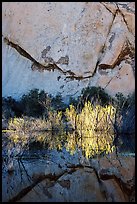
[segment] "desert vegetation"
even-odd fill
[[[60,94],[54,97],[36,89],[23,96],[19,102],[11,98],[3,98],[2,111],[2,121],[3,125],[2,136],[3,154],[6,155],[9,159],[17,156],[21,156],[24,151],[31,151],[31,149],[54,149],[61,150],[64,146],[71,154],[75,153],[76,149],[80,149],[86,158],[95,157],[99,155],[111,153],[117,149],[121,151],[122,147],[129,151],[129,146],[128,141],[130,140],[131,147],[130,151],[134,151],[134,136],[131,138],[125,134],[132,131],[133,136],[134,134],[134,109],[135,101],[134,94],[125,98],[121,93],[117,94],[115,98],[110,97],[101,87],[89,87],[82,90],[81,95],[76,99],[70,98],[70,104],[65,104]],[[127,147],[126,144],[126,139],[127,141]]]

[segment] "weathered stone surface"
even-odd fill
[[[125,93],[123,94],[127,95],[133,91],[135,87],[134,74],[132,66],[124,61],[122,61],[119,66],[116,66],[114,71],[110,70],[106,71],[108,73],[102,73],[99,71],[101,75],[101,76],[98,80],[98,85],[103,87],[104,89],[105,87],[110,95],[113,89],[113,94],[116,94],[118,92]]]
[[[15,197],[22,192],[23,189],[27,189],[30,185],[32,189],[33,187],[33,183],[35,187],[35,182],[45,176],[52,175],[59,176],[67,170],[67,164],[75,165],[79,164],[79,162],[78,153],[73,156],[68,153],[64,148],[63,151],[59,152],[55,150],[53,150],[49,152],[44,152],[43,154],[44,156],[45,154],[44,159],[30,159],[30,158],[34,157],[35,154],[31,155],[26,154],[25,158],[28,158],[21,161],[23,162],[18,161],[15,159],[10,162],[12,162],[14,167],[15,172],[14,170],[10,175],[7,169],[7,165],[4,166],[2,174],[3,174],[2,181],[2,194],[3,200],[4,202],[14,198]],[[37,152],[38,155],[42,155],[42,152]]]
[[[99,202],[104,201],[106,200],[102,194],[100,187],[95,174],[93,171],[94,170],[90,170],[84,169],[86,170],[80,169],[72,174],[69,175],[69,174],[62,176],[54,186],[54,187],[48,189],[49,192],[52,196],[49,197],[48,195],[44,196],[46,195],[43,196],[43,192],[41,190],[40,196],[35,193],[36,190],[36,192],[38,191],[43,187],[44,189],[46,181],[43,181],[41,184],[40,182],[40,187],[36,187],[35,189],[34,189],[29,193],[22,199],[21,198],[21,202],[26,202],[26,201],[30,202],[34,200],[34,197],[36,197],[36,200],[39,201],[39,197],[40,197],[40,201],[44,202],[83,202],[81,201],[90,202]],[[68,188],[64,187],[61,184],[60,186],[61,182],[66,181],[70,184]]]
[[[123,18],[120,13],[118,13],[115,18],[108,37],[107,38],[105,45],[105,49],[103,58],[101,62],[99,63],[99,67],[104,68],[114,68],[120,54],[123,50],[124,45],[126,41],[127,33],[128,32],[127,27],[124,22],[123,19]]]
[[[66,2],[68,3],[60,2],[2,2],[2,33],[3,37],[2,46],[2,63],[3,68],[2,77],[3,96],[10,96],[17,98],[31,89],[35,88],[42,89],[51,94],[55,95],[59,92],[67,99],[70,95],[75,96],[79,95],[82,88],[89,86],[101,86],[107,90],[112,96],[117,92],[121,92],[125,95],[134,91],[135,82],[133,70],[136,68],[133,63],[134,59],[135,35],[135,9],[134,2],[108,2]],[[119,74],[118,68],[125,71],[120,73],[120,80],[116,80]],[[111,83],[107,84],[110,79]],[[8,41],[4,40],[6,37]],[[127,76],[125,78],[125,72]],[[127,66],[129,67],[127,71]]]
[[[81,163],[81,157],[79,152],[78,152],[72,156],[64,148],[63,151],[57,152],[56,150],[48,151],[43,159],[33,159],[23,160],[24,167],[16,161],[14,163],[15,170],[10,174],[3,170],[2,187],[2,196],[3,202],[9,201],[16,202],[74,202],[96,202],[109,202],[124,202],[134,198],[135,188],[135,159],[129,155],[127,155],[116,157],[115,153],[102,157],[98,159],[91,159],[86,163]]]

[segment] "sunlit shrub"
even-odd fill
[[[45,139],[46,139],[46,144],[47,142],[50,149],[56,148],[54,149],[58,149],[60,150],[64,144],[65,139],[66,137],[65,126],[62,119],[62,113],[61,111],[57,112],[56,111],[53,111],[49,112],[48,120],[46,122],[48,126],[51,131],[48,134]]]
[[[64,124],[62,120],[62,112],[50,111],[49,112],[49,116],[47,120],[42,119],[38,118],[26,117],[9,119],[8,128],[10,130],[6,130],[3,132],[8,132],[9,136],[8,137],[8,143],[7,147],[9,150],[13,148],[14,148],[14,155],[21,153],[25,150],[29,149],[30,145],[31,147],[33,143],[39,144],[37,143],[42,144],[43,148],[49,146],[47,147],[51,149],[54,148],[61,149],[63,144],[64,138],[66,135],[64,131]]]
[[[12,154],[16,155],[23,152],[24,150],[29,149],[34,146],[35,147],[54,149],[61,150],[63,146],[73,154],[77,148],[81,149],[86,157],[91,157],[113,151],[115,145],[120,145],[117,141],[121,141],[121,136],[117,135],[117,140],[114,130],[121,133],[123,130],[127,130],[127,126],[131,130],[133,130],[134,120],[132,116],[134,112],[135,99],[134,94],[126,98],[120,93],[116,95],[115,101],[104,92],[104,90],[99,87],[89,87],[83,90],[81,96],[76,99],[70,99],[70,106],[66,110],[66,105],[64,105],[61,95],[58,95],[54,98],[48,95],[43,91],[33,90],[27,95],[23,96],[20,102],[17,103],[10,98],[3,101],[3,107],[6,107],[6,117],[2,116],[4,120],[10,118],[8,125],[9,130],[5,130],[3,140],[3,147],[7,145],[8,154]],[[13,110],[22,108],[24,107],[23,113],[18,114],[12,114]],[[21,104],[21,108],[17,108],[19,104]],[[7,111],[10,106],[10,112]],[[22,114],[21,117],[16,116]],[[124,140],[126,137],[124,134]]]
[[[71,132],[73,133],[68,133],[67,136],[65,146],[67,151],[71,152],[69,153],[73,155],[74,154],[77,147],[77,143],[76,139],[77,141],[76,134],[75,132]]]
[[[113,147],[114,133],[113,124],[116,110],[115,109],[112,105],[110,105],[103,107],[99,105],[98,105],[94,107],[90,102],[86,102],[84,107],[81,112],[82,113],[76,113],[75,107],[71,105],[69,106],[71,107],[66,110],[66,118],[67,116],[69,122],[75,130],[77,134],[72,137],[69,133],[68,138],[67,149],[74,149],[74,143],[83,150],[84,150],[86,158],[87,157],[93,156],[99,154],[103,153],[104,152],[108,153],[112,151]]]

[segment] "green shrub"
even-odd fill
[[[131,129],[133,123],[132,116],[134,112],[135,100],[135,94],[130,95],[126,98],[120,93],[116,94],[116,99],[111,98],[101,87],[88,87],[82,90],[81,95],[78,99],[70,98],[70,104],[69,109],[64,103],[60,94],[55,97],[49,95],[43,91],[39,91],[38,89],[32,90],[27,94],[23,96],[19,102],[17,102],[11,98],[3,99],[2,112],[4,112],[6,106],[6,114],[9,120],[8,129],[4,133],[7,131],[8,135],[6,139],[7,147],[7,151],[11,149],[16,149],[21,152],[34,146],[38,146],[41,148],[60,149],[64,146],[72,153],[74,153],[77,147],[81,148],[86,157],[91,157],[113,151],[114,147],[114,141],[118,140],[123,142],[120,137],[116,138],[115,129],[121,132],[127,128]],[[14,109],[16,113],[11,116]],[[8,114],[8,107],[10,111]],[[19,118],[17,114],[21,115]],[[133,109],[131,114],[131,109]]]
[[[44,90],[40,91],[37,89],[33,89],[35,90],[31,90],[27,95],[23,95],[20,102],[22,105],[23,103],[24,115],[36,117],[42,117],[47,118],[48,116],[48,112],[54,110],[58,110],[60,111],[65,110],[66,106],[62,99],[62,98],[61,94],[58,94],[54,97],[44,92]]]
[[[112,101],[112,98],[105,92],[103,88],[99,87],[94,87],[94,86],[92,87],[88,87],[83,89],[81,93],[82,94],[81,99],[82,100],[84,104],[89,101],[95,103],[95,102],[99,102],[101,106],[109,105],[110,101]]]
[[[99,104],[102,106],[109,105],[109,104],[113,104],[114,99],[106,93],[104,89],[100,87],[96,87],[92,86],[94,87],[87,87],[83,89],[82,88],[81,94],[76,101],[74,99],[74,103],[72,99],[72,104],[76,107],[79,112],[81,112],[81,111],[85,104],[85,102],[89,102],[88,101],[95,106]]]
[[[31,90],[27,95],[23,95],[20,102],[23,105],[24,115],[30,116],[37,117],[43,116],[42,115],[46,108],[49,108],[45,106],[44,107],[45,103],[48,107],[48,104],[46,103],[48,99],[47,94],[43,91],[39,92],[39,90],[37,89],[33,89],[35,90]]]
[[[126,97],[123,96],[123,94],[118,92],[115,96],[116,96],[116,98],[117,108],[122,111],[124,109],[129,108],[132,104],[132,106],[135,105],[135,93],[133,93],[129,95]]]
[[[78,99],[71,97],[70,96],[69,103],[70,104],[76,107],[77,107],[78,103],[78,101],[80,97],[78,97]]]
[[[65,110],[67,106],[63,101],[61,94],[58,94],[54,97],[52,97],[51,104],[51,105],[54,110],[65,111]]]
[[[8,119],[15,116],[20,117],[22,113],[21,111],[21,107],[19,102],[18,102],[14,99],[12,97],[8,97],[6,98],[2,98],[2,118]]]

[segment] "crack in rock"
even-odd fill
[[[121,14],[119,9],[117,8],[115,15],[113,19],[112,25],[110,28],[109,33],[106,40],[103,48],[102,49],[102,53],[104,53],[104,56],[103,56],[99,65],[99,69],[113,69],[115,66],[119,65],[122,60],[124,60],[125,56],[128,55],[132,58],[133,58],[134,54],[134,50],[135,49],[131,48],[127,34],[124,34],[125,26],[128,30],[126,23],[125,25],[122,29],[124,29],[122,33],[119,29],[119,32],[114,32],[119,28],[119,24],[117,22],[119,21],[119,17],[120,18],[124,19],[123,18]],[[113,40],[113,44],[112,46],[112,42]],[[113,25],[114,23],[114,27]]]
[[[122,191],[128,195],[129,197],[132,194],[135,188],[134,179],[134,177],[131,179],[127,181],[125,181],[122,179],[120,174],[116,168],[111,168],[107,169],[101,169],[99,173],[100,179],[105,180],[114,179],[120,187]]]
[[[105,47],[107,42],[107,38],[110,44],[108,47],[106,52],[108,56],[108,53],[112,46],[112,42],[110,41],[114,40],[114,38],[117,33],[113,32],[112,33],[111,35],[112,26],[116,17],[118,14],[122,17],[123,21],[124,22],[127,29],[129,33],[131,33],[126,20],[123,13],[120,9],[117,3],[115,1],[115,5],[116,7],[114,15],[111,26],[110,27],[109,32],[108,34],[105,42],[101,52],[104,53],[105,53]],[[121,58],[123,61],[122,56],[123,58],[126,54],[130,54],[131,54],[132,51],[130,50],[128,48],[129,52],[129,53],[127,52],[126,51],[127,49],[126,50],[122,50],[123,48],[125,49],[124,46],[124,44],[119,55],[113,63],[109,62],[112,64],[107,63],[103,64],[105,63],[101,63],[99,66],[100,69],[112,69],[117,65],[119,65]],[[102,6],[103,4],[108,11],[108,7],[105,4],[101,2]],[[126,44],[126,39],[128,43],[128,40],[126,36],[125,42]],[[127,53],[125,54],[123,56],[123,52],[124,54],[125,52],[126,52]],[[110,12],[112,13],[111,10]],[[113,62],[113,59],[112,60]]]
[[[112,23],[111,24],[108,31],[106,39],[103,46],[102,47],[100,51],[101,54],[102,52],[102,55],[105,51],[106,43],[109,36],[114,22],[118,11],[117,9],[114,14],[111,12],[113,15]],[[98,59],[98,65],[100,60],[100,59]],[[101,56],[99,57],[101,58]],[[104,5],[104,4],[103,3],[103,5]],[[109,65],[108,64],[108,66],[109,66]]]
[[[52,187],[57,183],[63,187],[64,188],[70,189],[70,187],[71,183],[69,179],[59,179],[64,175],[68,174],[72,174],[75,172],[80,169],[82,169],[86,171],[86,169],[91,169],[93,170],[88,173],[90,173],[94,172],[97,178],[100,188],[100,190],[105,199],[108,200],[108,192],[106,187],[104,184],[104,182],[105,180],[114,179],[118,185],[121,189],[124,194],[125,194],[130,198],[131,195],[134,194],[135,184],[134,177],[128,180],[124,180],[118,169],[114,167],[109,168],[105,168],[101,169],[100,162],[98,161],[94,161],[94,160],[89,164],[91,165],[73,164],[68,164],[66,165],[67,169],[63,170],[60,172],[52,174],[53,173],[43,174],[45,173],[39,174],[33,174],[32,178],[31,179],[33,183],[23,189],[15,196],[8,200],[8,202],[16,202],[18,201],[31,191],[33,189],[35,192],[35,186],[37,185],[40,187],[44,194],[50,198],[52,198],[52,194],[48,191],[48,188]],[[38,184],[45,180],[46,184],[47,185],[42,186]]]
[[[114,13],[106,6],[106,4],[103,4],[107,2],[100,2],[111,14],[115,15],[116,10]],[[114,3],[113,5],[115,6]]]
[[[75,166],[70,167],[70,169],[62,170],[62,172],[58,174],[53,173],[55,174],[50,173],[46,175],[45,174],[37,175],[33,175],[32,178],[33,183],[29,186],[28,186],[20,191],[17,195],[7,201],[10,202],[16,202],[20,200],[22,198],[33,189],[34,189],[34,187],[44,180],[47,179],[48,179],[53,182],[54,180],[54,185],[52,182],[52,186],[53,186],[54,186],[56,181],[58,183],[63,187],[64,187],[68,189],[70,188],[70,181],[66,180],[62,181],[59,181],[57,180],[65,174],[68,173],[68,174],[72,174],[74,172],[78,169],[81,168],[85,168],[81,165],[78,166],[73,167]],[[47,196],[51,198],[52,195],[50,194],[46,188],[44,188],[44,192]],[[47,188],[51,186],[48,185]]]
[[[114,67],[119,66],[119,65],[121,62],[122,61],[126,58],[124,57],[128,55],[132,58],[134,57],[134,50],[133,52],[128,43],[129,42],[125,42],[122,47],[120,52],[118,56],[114,62],[114,63],[110,65],[102,63],[99,65],[99,69],[104,69],[102,70],[109,69],[114,69]]]
[[[115,3],[117,7],[117,9],[123,18],[124,23],[125,23],[127,28],[130,33],[132,32],[130,30],[128,24],[123,13],[116,2]]]
[[[53,64],[49,63],[47,66],[43,65],[36,60],[27,52],[17,44],[16,44],[12,42],[6,37],[4,37],[4,42],[8,45],[15,49],[16,49],[16,50],[19,54],[33,62],[32,66],[32,70],[39,69],[37,70],[45,71],[43,70],[52,71],[57,70],[65,75],[68,73],[71,75],[75,75],[76,74],[71,71],[70,70],[66,71],[63,70],[54,63]]]
[[[68,180],[63,180],[59,181],[57,180],[65,174],[68,173],[68,174],[72,174],[73,173],[79,169],[87,167],[88,168],[94,168],[90,166],[84,166],[80,164],[78,165],[73,165],[67,166],[67,169],[65,170],[63,170],[59,173],[58,174],[54,173],[55,174],[50,173],[46,175],[44,173],[39,175],[37,173],[36,175],[34,174],[31,179],[33,183],[29,186],[28,186],[20,191],[17,195],[7,201],[10,202],[16,202],[20,200],[22,198],[33,189],[35,189],[33,188],[44,180],[47,179],[51,182],[53,183],[50,186],[49,184],[43,189],[45,194],[49,197],[51,198],[52,195],[49,193],[47,188],[55,185],[55,182],[59,183],[63,188],[65,188],[69,189],[70,187],[70,181]]]
[[[98,66],[96,66],[94,71],[93,74],[85,77],[83,76],[76,76],[76,74],[70,70],[65,71],[59,67],[58,67],[56,63],[53,63],[49,62],[49,64],[45,65],[47,66],[43,65],[36,60],[27,52],[17,44],[16,44],[12,42],[6,37],[4,37],[4,42],[8,45],[15,49],[16,49],[16,50],[19,54],[33,62],[31,67],[33,71],[35,70],[42,71],[46,70],[48,71],[52,71],[56,70],[60,72],[65,75],[70,74],[65,78],[69,78],[73,80],[75,79],[78,80],[82,80],[93,77],[96,72],[96,67]],[[65,63],[68,64],[68,57],[66,58],[65,56]],[[46,49],[46,54],[48,50],[49,52],[50,47],[48,47],[47,51]],[[64,61],[64,58],[63,59]],[[97,63],[98,65],[98,62]]]
[[[37,174],[37,178],[35,178],[33,183],[29,186],[20,191],[17,195],[8,201],[9,202],[16,202],[22,198],[29,192],[38,184],[44,180],[48,178],[49,179],[52,181],[56,181],[63,175],[65,175],[63,174],[67,172],[65,171],[61,172],[59,175],[51,174],[51,173],[47,175],[43,174],[38,176]]]

